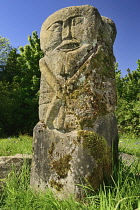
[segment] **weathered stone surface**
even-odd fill
[[[44,189],[49,186],[60,199],[72,194],[76,197],[83,197],[83,191],[77,184],[86,183],[86,179],[96,190],[104,179],[109,177],[112,171],[112,160],[116,161],[118,157],[118,139],[116,119],[114,113],[116,102],[116,87],[115,80],[113,46],[116,34],[116,27],[112,20],[101,16],[96,8],[88,5],[83,6],[77,6],[65,8],[58,11],[53,14],[43,23],[40,36],[41,42],[41,48],[44,53],[44,57],[40,60],[41,80],[40,86],[39,115],[40,121],[34,129],[34,153],[32,166],[31,185],[36,188]]]
[[[3,185],[8,175],[11,171],[13,168],[14,167],[17,171],[21,169],[22,166],[24,161],[26,161],[27,164],[31,165],[32,156],[31,155],[23,154],[17,154],[13,156],[0,156],[0,192],[2,191]]]

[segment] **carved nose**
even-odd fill
[[[71,39],[72,38],[71,33],[71,27],[69,23],[65,23],[63,24],[62,33],[62,40],[64,40]]]

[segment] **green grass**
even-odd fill
[[[128,134],[120,136],[119,141],[119,151],[122,152],[130,154],[136,155],[140,157],[140,138],[133,137],[132,135],[126,135]]]
[[[4,139],[0,139],[0,156],[9,156],[17,154],[32,154],[32,137],[26,135],[22,135],[18,137],[11,137]]]
[[[15,169],[12,170],[5,182],[5,187],[0,199],[0,210],[49,210],[101,210],[133,210],[139,207],[140,210],[140,179],[139,163],[135,161],[129,166],[120,160],[118,169],[114,169],[114,173],[112,177],[112,182],[110,186],[105,185],[100,188],[98,192],[94,192],[94,190],[90,187],[87,189],[86,187],[82,186],[87,192],[87,196],[83,200],[79,201],[75,201],[72,197],[66,200],[61,201],[55,198],[50,190],[46,190],[46,193],[37,192],[33,192],[29,185],[30,179],[30,168],[25,162],[20,172],[15,172]],[[32,152],[32,137],[24,136],[20,136],[17,138],[0,139],[0,155],[13,155],[18,153],[31,154]],[[119,149],[120,151],[129,153],[139,155],[139,139],[133,139],[129,136],[120,136]]]
[[[22,135],[18,137],[12,137],[1,139],[0,140],[0,156],[8,156],[18,154],[32,154],[32,137],[26,135]],[[121,135],[119,139],[119,151],[122,152],[130,154],[134,154],[135,155],[140,156],[140,138],[135,138],[131,135]]]
[[[75,201],[72,197],[66,200],[61,201],[55,198],[51,192],[51,191],[47,190],[46,193],[33,192],[29,185],[30,175],[30,169],[25,162],[20,172],[16,173],[14,169],[9,175],[7,179],[5,184],[5,188],[0,200],[0,209],[5,210],[48,210],[78,210],[76,209],[83,210],[124,210],[128,209],[129,210],[133,210],[140,207],[140,185],[138,177],[136,176],[137,172],[137,165],[129,166],[124,165],[120,160],[119,169],[117,170],[114,169],[114,175],[112,179],[112,184],[109,186],[105,186],[101,187],[98,192],[95,193],[91,187],[88,188],[87,196],[81,201]]]

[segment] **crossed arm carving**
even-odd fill
[[[98,48],[94,49],[94,52],[90,53],[89,57],[85,59],[84,60],[82,64],[77,70],[76,72],[71,78],[67,79],[63,87],[61,85],[56,77],[53,73],[49,68],[44,58],[40,59],[39,66],[40,64],[40,70],[43,75],[45,78],[48,85],[53,89],[54,93],[55,93],[49,106],[47,110],[44,123],[50,127],[53,127],[53,122],[56,116],[57,116],[61,106],[62,105],[63,95],[69,91],[69,87],[75,83],[77,83],[81,74],[84,72],[85,75],[89,69],[88,70],[87,65],[89,65],[89,61],[91,58],[96,56],[101,48],[101,46],[98,46]]]

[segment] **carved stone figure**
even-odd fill
[[[112,160],[117,161],[118,151],[118,140],[116,119],[114,113],[116,102],[116,95],[115,80],[113,46],[116,34],[116,28],[114,22],[108,18],[101,16],[96,8],[88,5],[82,6],[75,6],[62,9],[56,12],[46,19],[42,26],[40,36],[41,48],[44,53],[44,57],[40,61],[41,80],[40,87],[39,114],[40,122],[34,127],[34,152],[31,175],[31,186],[34,188],[46,189],[48,187],[60,198],[68,197],[71,194],[77,197],[81,197],[85,195],[79,184],[88,182],[96,190],[105,178],[107,180],[112,172]]]

